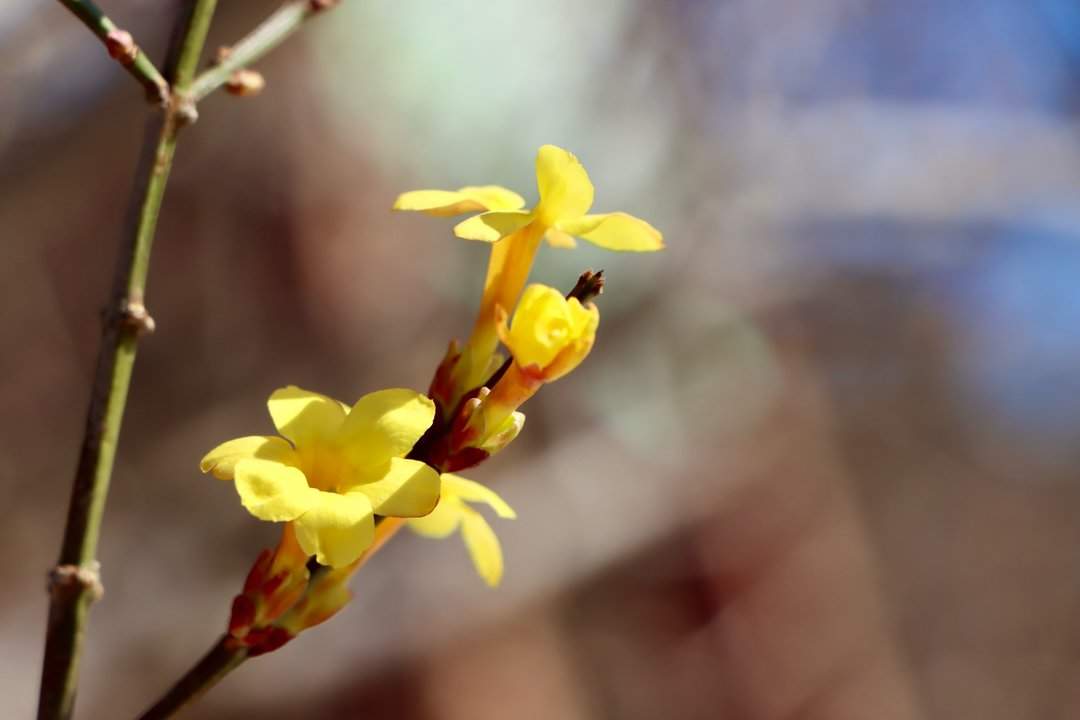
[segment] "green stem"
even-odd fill
[[[167,101],[169,94],[169,84],[145,52],[133,45],[134,57],[117,58],[121,65],[137,80],[145,87],[148,97],[161,104]],[[90,0],[58,0],[88,27],[110,50],[112,55],[110,33],[121,32],[115,23],[99,8]]]
[[[245,37],[231,47],[218,64],[203,72],[195,79],[190,92],[191,99],[197,102],[228,82],[233,73],[248,66],[276,47],[301,27],[312,16],[332,7],[337,3],[332,0],[292,0],[278,9]]]
[[[139,716],[139,720],[164,720],[198,699],[246,660],[247,654],[245,648],[230,648],[227,636],[223,636],[191,670],[186,674],[160,699],[149,709]]]
[[[154,327],[143,303],[150,253],[179,132],[186,118],[181,106],[173,102],[164,115],[154,119],[140,161],[130,218],[125,233],[127,238],[114,278],[113,296],[108,307],[78,466],[76,471],[59,560],[51,575],[50,606],[38,709],[38,720],[64,720],[71,716],[77,686],[79,662],[89,606],[101,593],[96,557],[98,539],[139,337]],[[183,40],[174,65],[178,81],[184,68],[188,68],[188,82],[199,56],[216,0],[197,0],[179,27]]]

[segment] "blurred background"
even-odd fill
[[[606,270],[598,346],[586,364],[529,403],[527,432],[506,452],[470,475],[494,486],[520,512],[517,521],[492,521],[507,555],[504,585],[492,592],[474,575],[462,544],[402,536],[354,579],[355,600],[337,619],[240,668],[186,718],[542,718],[1067,720],[1080,714],[1080,99],[1080,10],[1073,0],[749,0],[440,2],[348,0],[258,65],[269,83],[259,98],[210,97],[181,141],[154,251],[147,301],[159,329],[141,344],[100,549],[106,598],[93,608],[77,711],[81,718],[129,718],[149,704],[217,638],[249,563],[277,532],[246,514],[231,487],[198,474],[198,458],[224,438],[272,431],[263,403],[273,388],[292,383],[348,400],[390,385],[425,388],[448,340],[470,329],[488,248],[452,238],[450,221],[388,212],[404,189],[500,183],[536,200],[533,161],[537,146],[551,142],[575,151],[596,183],[596,211],[629,210],[664,230],[669,249],[648,257],[543,248],[533,277],[567,288],[584,268]],[[46,615],[45,572],[56,560],[128,191],[149,110],[136,86],[59,3],[9,0],[0,7],[0,397],[0,567],[0,715],[32,716]],[[110,0],[105,9],[155,57],[163,55],[173,0]],[[222,2],[209,48],[241,38],[276,2]]]

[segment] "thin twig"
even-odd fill
[[[167,102],[169,95],[169,85],[162,74],[142,49],[137,46],[129,33],[121,29],[90,0],[58,0],[88,27],[102,41],[112,58],[116,60],[137,80],[145,87],[148,98],[162,105]]]
[[[98,538],[139,336],[153,330],[153,321],[143,303],[151,247],[180,128],[189,119],[178,104],[172,102],[164,115],[154,119],[140,160],[131,214],[125,231],[126,241],[114,278],[113,296],[107,311],[80,457],[75,477],[59,561],[50,574],[50,607],[38,708],[38,720],[63,720],[71,716],[78,679],[78,664],[89,606],[102,592],[96,557]],[[191,80],[217,0],[193,0],[177,27],[183,38],[174,66],[178,89]]]
[[[231,47],[224,49],[218,63],[198,76],[191,87],[190,97],[193,102],[197,102],[228,82],[234,73],[245,68],[276,47],[300,28],[311,17],[338,4],[338,0],[291,0],[277,10],[245,37]]]
[[[231,646],[227,635],[220,638],[201,660],[178,681],[168,692],[143,714],[139,716],[139,720],[164,720],[196,700],[213,687],[226,675],[241,665],[247,657],[246,649]]]

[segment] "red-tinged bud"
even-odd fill
[[[352,599],[352,594],[347,585],[348,580],[362,561],[363,555],[360,560],[350,565],[325,571],[311,581],[304,596],[280,618],[278,625],[289,630],[294,636],[304,630],[324,622],[342,609]]]
[[[252,634],[264,629],[292,607],[304,593],[308,582],[307,555],[299,547],[293,527],[290,522],[284,526],[281,541],[276,549],[261,552],[249,572],[245,581],[243,592],[234,599],[229,624],[229,634],[234,638],[245,643]]]
[[[447,351],[437,369],[428,390],[428,394],[436,403],[442,412],[450,412],[454,401],[455,389],[453,378],[454,370],[461,358],[459,343],[455,340],[450,342]]]
[[[271,652],[281,647],[296,637],[284,628],[276,626],[254,629],[248,634],[243,643],[248,649],[248,656],[253,657]]]
[[[233,599],[229,624],[229,634],[236,639],[242,639],[249,631],[254,623],[257,609],[253,600],[246,595],[238,595]]]
[[[441,467],[443,472],[457,472],[474,467],[487,459],[491,454],[482,449],[473,447],[466,447],[447,458],[443,463]]]
[[[256,593],[262,585],[265,579],[275,552],[270,549],[264,549],[259,555],[249,572],[245,580],[243,591],[246,594]]]
[[[307,586],[307,576],[305,575],[302,582],[293,581],[281,591],[270,596],[262,614],[266,622],[275,620],[295,605],[302,596]]]

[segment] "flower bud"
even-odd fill
[[[542,382],[551,382],[571,371],[587,356],[593,345],[599,317],[596,307],[590,303],[584,306],[575,298],[566,299],[558,290],[542,285],[531,285],[525,289],[512,320],[507,326],[505,309],[498,310],[498,327],[500,338],[513,355],[514,361],[524,372]]]

